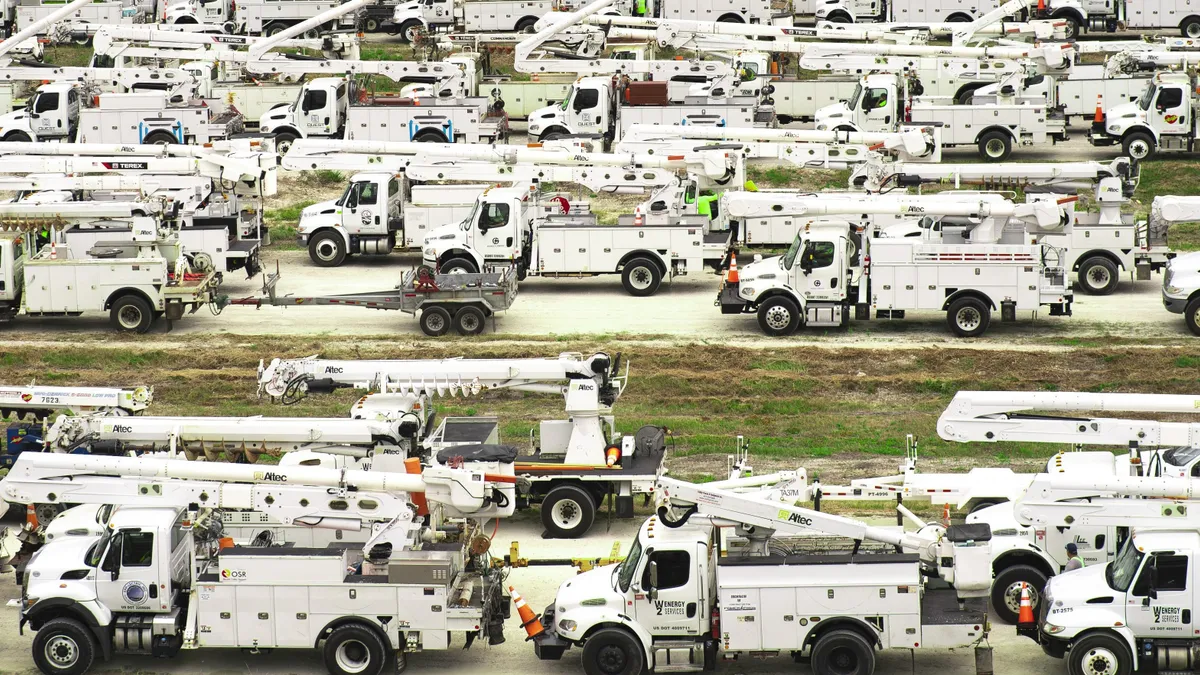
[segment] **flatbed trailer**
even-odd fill
[[[486,326],[486,319],[510,308],[516,298],[518,281],[515,269],[507,269],[497,272],[450,274],[435,274],[429,268],[422,266],[403,274],[399,284],[391,289],[343,294],[308,296],[279,295],[275,289],[280,277],[279,271],[264,277],[263,295],[230,300],[230,304],[255,306],[344,306],[383,310],[393,310],[419,317],[422,332],[431,337],[444,336],[452,327],[461,335],[474,335],[482,333]]]

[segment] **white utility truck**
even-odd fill
[[[341,3],[336,0],[236,0],[235,22],[240,31],[250,35],[276,36],[291,27],[300,24],[313,17],[338,7]],[[336,30],[353,32],[357,30],[359,23],[359,9],[333,17],[326,23],[308,29],[305,37],[316,37],[318,33]]]
[[[714,670],[722,657],[788,655],[810,663],[814,673],[874,674],[877,649],[982,648],[987,635],[986,589],[990,580],[987,562],[990,534],[985,526],[936,526],[918,521],[919,531],[870,526],[855,520],[789,505],[757,495],[736,493],[724,481],[699,485],[663,477],[656,488],[659,511],[642,525],[624,562],[586,572],[564,583],[541,616],[542,632],[533,637],[535,653],[542,659],[560,659],[567,649],[581,647],[584,671],[613,675]],[[821,532],[854,541],[851,555],[827,551],[806,555],[771,555],[773,537],[792,537],[792,542]],[[723,527],[749,539],[742,555],[726,554]],[[897,553],[859,552],[864,541],[896,546]]]
[[[505,359],[383,360],[275,359],[259,370],[259,393],[291,403],[309,392],[329,391],[340,387],[354,387],[398,397],[477,395],[487,390],[537,392],[563,395],[569,419],[541,421],[531,454],[518,456],[515,467],[521,478],[518,507],[540,503],[542,524],[551,537],[568,538],[582,537],[593,525],[606,498],[611,511],[619,518],[634,518],[634,495],[648,495],[664,469],[665,439],[661,429],[646,426],[632,435],[617,435],[611,408],[627,384],[628,363],[623,374],[620,359],[601,353],[585,358],[579,354],[566,353],[552,359]],[[497,421],[474,418],[446,418],[437,429],[422,428],[425,452],[435,456],[442,451],[453,457],[455,446],[498,442]],[[289,461],[317,460],[332,466],[338,458],[297,453]],[[428,404],[417,415],[430,415]]]
[[[290,466],[285,473],[238,465],[28,453],[1,484],[35,501],[40,493],[109,492],[124,505],[114,511],[104,535],[59,538],[40,549],[27,564],[20,623],[35,630],[33,660],[45,674],[82,673],[119,652],[173,657],[182,649],[241,647],[254,650],[278,648],[321,649],[330,673],[378,672],[387,663],[406,664],[407,653],[448,648],[451,632],[461,633],[468,645],[479,637],[500,644],[508,600],[502,587],[503,570],[490,565],[485,550],[466,546],[478,531],[478,520],[511,515],[514,502],[502,493],[512,487],[511,465],[476,463],[461,469],[429,467],[416,474],[396,470],[367,472]],[[288,523],[360,530],[369,521],[376,534],[360,548],[224,547],[218,544],[210,510],[227,506],[271,513]],[[424,527],[412,494],[422,492],[428,505],[440,505],[447,518],[467,518],[461,541],[437,545],[437,527]],[[189,507],[169,506],[175,499],[163,498],[185,490],[195,495]],[[378,510],[396,511],[396,517],[382,523],[374,518]],[[89,603],[73,602],[81,592],[95,599]]]
[[[944,311],[951,331],[961,337],[976,337],[987,331],[993,311],[1000,310],[1002,320],[1015,321],[1018,311],[1034,311],[1048,305],[1051,316],[1070,315],[1071,294],[1059,251],[1046,244],[991,244],[985,230],[1001,231],[1010,218],[1022,220],[1032,228],[1057,229],[1065,217],[1061,204],[1049,202],[1014,204],[995,195],[977,195],[975,199],[951,196],[842,196],[777,193],[727,192],[721,197],[721,211],[732,220],[791,216],[806,222],[786,254],[750,263],[724,282],[715,302],[724,314],[757,313],[760,327],[769,336],[789,335],[803,325],[833,327],[848,326],[852,308],[855,320],[869,320],[873,309],[878,318],[903,318],[908,310]],[[910,238],[872,237],[847,219],[873,213],[904,215],[963,215],[981,221],[975,231],[980,243],[961,245],[926,243]]]
[[[46,418],[55,411],[68,410],[75,414],[100,413],[121,416],[140,413],[149,406],[153,398],[153,388],[141,386],[133,388],[49,386],[40,386],[32,383],[27,386],[0,385],[0,420],[31,415],[38,420]]]
[[[1185,72],[1159,71],[1151,78],[1137,101],[1119,103],[1105,110],[1101,118],[1094,120],[1088,139],[1095,146],[1121,145],[1124,154],[1134,159],[1142,160],[1164,151],[1193,152],[1197,139],[1195,114],[1200,100],[1194,92],[1196,81],[1195,77]]]
[[[1165,308],[1170,312],[1183,315],[1186,325],[1193,335],[1200,335],[1200,256],[1195,253],[1185,253],[1177,256],[1167,264],[1163,279],[1162,297]],[[1160,226],[1165,230],[1169,224],[1200,221],[1200,198],[1185,196],[1157,196],[1152,204],[1149,222],[1151,227]]]

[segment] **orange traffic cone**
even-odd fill
[[[527,605],[525,601],[515,589],[512,585],[509,588],[513,602],[517,609],[521,623],[521,627],[527,632],[527,639],[530,639],[542,633],[544,630],[540,620]]]
[[[605,457],[607,466],[612,467],[619,463],[621,456],[621,446],[616,444],[610,444],[605,451]]]
[[[950,527],[951,521],[949,504],[947,502],[944,506],[942,518],[944,527]]]
[[[1034,616],[1032,605],[1031,594],[1027,583],[1022,583],[1022,588],[1020,598],[1018,618],[1018,625],[1024,625],[1033,624],[1037,621]]]
[[[57,255],[56,242],[51,242],[50,257],[51,260],[57,260]]]
[[[740,277],[736,260],[736,253],[731,252],[730,257],[730,263],[726,278],[726,283],[740,283]]]
[[[1045,0],[1038,0],[1037,9],[1039,16],[1044,15],[1046,8],[1046,4]]]
[[[634,227],[641,227],[643,224],[643,217],[640,206],[635,209],[634,220]]]
[[[1102,105],[1102,94],[1097,94],[1097,101],[1094,116],[1094,123],[1103,124],[1105,120],[1105,114]]]

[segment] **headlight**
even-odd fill
[[[1171,286],[1169,285],[1164,288],[1165,292],[1169,295],[1184,295],[1185,289],[1175,286]]]
[[[739,292],[740,295],[747,298],[751,298],[754,297],[755,291],[753,287],[743,287]]]
[[[818,124],[815,128],[819,131],[823,131],[828,129],[828,125],[824,124]]]
[[[577,622],[573,620],[564,619],[559,622],[558,626],[561,631],[566,632],[574,632],[577,627]]]
[[[1060,633],[1064,631],[1065,627],[1052,624],[1046,622],[1043,627],[1044,632],[1051,635]]]
[[[1107,130],[1111,133],[1115,133],[1119,132],[1120,126],[1118,125],[1110,125]]]

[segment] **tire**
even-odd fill
[[[137,295],[123,295],[112,303],[110,311],[110,321],[117,330],[123,332],[135,332],[141,334],[148,332],[154,320],[152,308],[149,302]]]
[[[860,633],[855,630],[831,630],[819,637],[812,649],[811,666],[814,675],[873,675],[875,664],[874,646]]]
[[[445,308],[436,305],[421,309],[420,326],[423,333],[428,336],[433,337],[439,337],[446,334],[449,330],[453,322],[450,314]]]
[[[530,34],[536,32],[535,27],[538,19],[530,18],[526,18],[518,22],[515,27],[517,33]]]
[[[1046,575],[1036,568],[1028,565],[1014,565],[1001,571],[996,575],[991,588],[990,601],[998,617],[1006,623],[1015,625],[1018,618],[1021,582],[1029,585],[1035,615],[1037,615],[1037,606],[1048,579]]]
[[[413,138],[413,142],[424,143],[445,143],[449,141],[446,138],[441,132],[430,129],[426,129],[418,132]]]
[[[568,135],[562,132],[554,131],[543,133],[543,135],[539,138],[540,142],[552,141],[561,139],[566,137]]]
[[[636,639],[627,631],[616,628],[606,628],[597,632],[587,639],[583,647],[582,661],[586,675],[641,675],[646,668],[644,651]]]
[[[288,26],[285,24],[277,22],[272,22],[263,28],[262,32],[264,36],[269,37],[275,36],[287,28]]]
[[[1183,37],[1188,38],[1196,39],[1200,38],[1200,18],[1190,17],[1181,24],[1181,33]]]
[[[422,26],[421,22],[414,19],[410,19],[402,24],[398,32],[401,42],[408,44],[412,43]]]
[[[468,305],[459,309],[455,315],[453,321],[454,328],[460,335],[467,336],[481,334],[486,326],[486,314],[479,308],[472,305]]]
[[[995,505],[1005,503],[1005,501],[999,500],[981,500],[970,507],[968,514],[972,514]]]
[[[956,336],[970,338],[979,337],[985,333],[990,323],[990,309],[987,304],[975,297],[964,297],[954,301],[949,307],[947,313],[947,322],[950,329]]]
[[[323,650],[324,663],[330,675],[379,675],[388,661],[388,648],[374,631],[357,624],[348,624],[335,629],[326,640]]]
[[[341,235],[336,232],[327,230],[319,232],[310,239],[308,247],[310,258],[315,265],[322,267],[337,267],[345,263],[347,256],[347,246]]]
[[[274,138],[275,152],[279,155],[286,155],[294,142],[298,139],[297,135],[291,132],[281,132],[276,134]]]
[[[947,18],[947,23],[969,23],[972,19],[968,15],[958,14],[954,14]]]
[[[590,528],[594,521],[596,505],[592,495],[580,486],[571,484],[562,484],[551,489],[541,504],[541,518],[544,528],[551,538],[562,539],[572,539],[582,537]],[[584,658],[586,664],[586,650]]]
[[[1200,336],[1200,296],[1191,300],[1187,305],[1185,311],[1185,320],[1186,324],[1193,335]]]
[[[1111,635],[1103,634],[1094,634],[1083,638],[1074,644],[1066,656],[1069,675],[1090,675],[1101,673],[1105,675],[1132,675],[1132,657],[1123,641]]]
[[[1085,260],[1079,267],[1077,275],[1078,284],[1081,290],[1090,295],[1109,295],[1116,291],[1119,283],[1119,271],[1117,265],[1107,258],[1095,256]]]
[[[622,272],[622,285],[629,294],[636,297],[645,297],[653,295],[659,289],[663,275],[656,262],[647,258],[636,258],[625,263]]]
[[[1011,153],[1011,137],[1006,133],[999,131],[990,131],[983,134],[978,141],[978,150],[979,154],[985,161],[992,162],[998,162],[1007,159]]]
[[[1144,132],[1134,132],[1125,137],[1122,144],[1123,152],[1126,156],[1139,161],[1150,158],[1155,153],[1155,143],[1153,138],[1148,134]]]
[[[848,14],[842,13],[839,12],[830,16],[827,20],[832,23],[845,24],[849,24],[853,22]]]
[[[1079,37],[1080,31],[1080,23],[1076,18],[1068,16],[1058,17],[1066,22],[1065,33],[1065,40],[1070,41],[1074,41]]]
[[[374,32],[378,31],[380,24],[379,19],[372,17],[367,17],[364,22],[364,28],[365,32]]]
[[[979,85],[970,85],[966,86],[957,93],[954,98],[954,105],[970,105],[972,101],[975,92],[984,85],[981,84]]]
[[[34,505],[34,513],[40,525],[44,526],[49,524],[54,518],[65,510],[65,505],[56,503],[38,503]]]
[[[32,138],[26,132],[14,131],[4,136],[2,140],[5,142],[32,142]]]
[[[445,274],[473,273],[477,273],[478,270],[474,262],[466,258],[457,257],[446,260],[440,267],[440,273]]]
[[[746,23],[742,16],[735,14],[727,14],[720,17],[717,22],[719,23],[740,24]]]
[[[801,321],[800,309],[794,301],[785,296],[775,296],[768,299],[759,306],[757,313],[759,326],[765,334],[772,337],[778,337],[792,334],[798,329]]]
[[[142,141],[142,145],[174,145],[179,144],[179,140],[174,135],[169,132],[161,130],[156,130],[147,135]]]
[[[32,653],[35,664],[42,673],[57,675],[80,675],[88,671],[94,662],[98,646],[95,638],[89,629],[79,621],[71,618],[55,618],[45,623],[37,632],[33,640]]]

